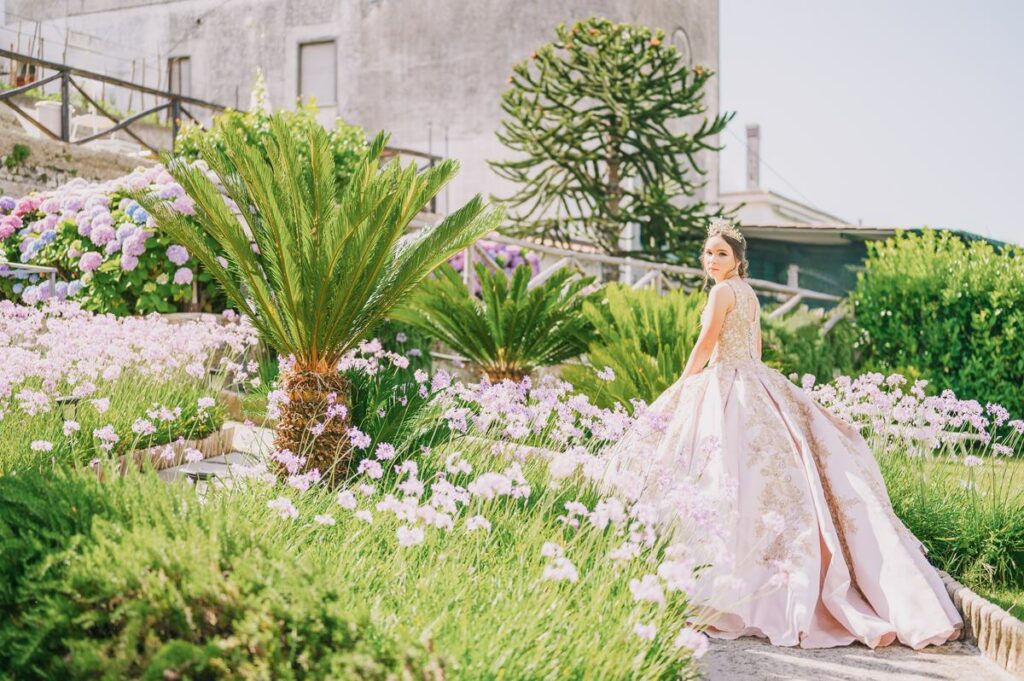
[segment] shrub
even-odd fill
[[[271,113],[262,76],[259,74],[252,96],[254,105],[247,111],[227,110],[215,116],[209,129],[193,126],[185,127],[175,141],[175,155],[186,160],[195,161],[202,157],[201,150],[204,143],[221,153],[227,151],[226,138],[230,135],[237,135],[249,145],[260,150],[269,163],[269,153],[273,146],[270,121],[275,117],[280,117],[293,138],[298,163],[309,165],[309,132],[322,127],[317,118],[318,108],[314,102],[299,103],[295,110]],[[369,147],[366,134],[360,127],[346,123],[339,117],[328,134],[329,149],[334,161],[334,168],[338,191],[345,186]]]
[[[762,316],[762,361],[783,373],[811,374],[829,380],[839,375],[852,373],[854,369],[854,344],[856,340],[856,331],[848,317],[844,317],[832,327],[827,335],[822,336],[821,332],[825,320],[821,310],[811,311],[806,305],[802,305],[778,319],[769,319],[766,310]]]
[[[856,323],[863,335],[859,342],[867,370],[886,371],[899,367],[913,367],[939,388],[951,388],[962,396],[1000,402],[1018,412],[1024,404],[1024,254],[1018,246],[999,249],[984,241],[967,242],[952,233],[926,230],[919,234],[902,233],[881,243],[868,243],[868,258],[852,296],[855,305]]]
[[[493,383],[505,379],[520,380],[538,367],[554,365],[577,356],[584,350],[592,332],[581,311],[595,277],[579,277],[570,269],[561,269],[533,288],[528,288],[533,269],[525,263],[517,267],[511,277],[478,264],[474,268],[481,287],[480,299],[472,294],[453,267],[446,264],[438,269],[434,278],[425,280],[409,300],[390,314],[392,318],[416,327],[433,336],[478,366]]]
[[[114,519],[92,514],[91,522],[68,526],[76,534],[45,561],[57,569],[42,571],[44,579],[19,581],[20,611],[0,626],[5,667],[21,678],[140,678],[144,679],[321,678],[388,679],[401,672],[420,678],[443,671],[444,662],[417,643],[396,640],[375,622],[367,607],[354,607],[343,595],[345,587],[323,579],[308,561],[292,560],[255,522],[236,517],[223,503],[217,515],[198,512],[193,492],[162,490],[160,480],[135,478],[113,484],[107,491],[112,504],[124,517]],[[15,491],[21,499],[36,496],[30,505],[49,506],[66,498],[46,484],[0,481],[0,499]],[[80,480],[77,493],[95,494],[98,483]]]
[[[191,203],[162,167],[156,165],[104,183],[90,183],[79,177],[58,189],[16,200],[6,196],[0,200],[0,254],[9,261],[56,267],[58,281],[54,289],[38,275],[0,265],[0,296],[31,305],[50,298],[75,298],[85,309],[123,315],[140,313],[176,311],[192,300],[194,278],[201,309],[224,309],[223,297],[217,293],[208,274],[198,268],[198,263],[187,251],[156,229],[146,211],[126,195],[132,188],[145,187],[157,194],[173,199],[174,210],[190,215]]]
[[[637,290],[614,282],[605,287],[603,300],[587,302],[583,311],[596,330],[596,339],[590,343],[586,354],[590,367],[576,366],[563,366],[562,376],[598,405],[608,407],[616,403],[629,407],[631,399],[640,399],[649,403],[680,377],[700,331],[700,315],[707,298],[705,294],[675,290],[662,294],[650,289]],[[610,368],[615,375],[611,381],[603,379],[594,372]]]

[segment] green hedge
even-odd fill
[[[997,402],[1018,414],[1024,406],[1024,251],[1011,245],[1000,250],[983,241],[967,242],[953,233],[925,230],[919,234],[901,232],[886,241],[868,244],[868,259],[851,296],[855,304],[856,323],[862,334],[858,342],[866,370],[903,371],[928,378],[936,389],[951,388],[961,397]]]

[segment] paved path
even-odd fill
[[[958,642],[918,651],[896,644],[873,651],[859,644],[840,648],[810,650],[772,646],[762,639],[746,637],[731,641],[712,639],[711,649],[701,661],[705,679],[709,681],[916,681],[935,679],[953,681],[1020,681],[1020,677],[1011,674],[981,655],[975,646]]]

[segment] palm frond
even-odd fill
[[[561,363],[578,355],[585,349],[592,328],[582,313],[582,307],[588,296],[586,290],[594,281],[594,277],[582,277],[568,269],[560,270],[531,291],[528,286],[532,273],[530,266],[519,266],[509,279],[503,272],[493,272],[479,263],[475,269],[482,288],[479,299],[470,293],[458,273],[449,264],[439,267],[435,277],[425,280],[407,302],[392,311],[391,317],[426,331],[495,377],[525,375],[537,367]]]
[[[397,159],[381,167],[380,158],[388,137],[383,132],[375,138],[346,186],[339,190],[328,135],[321,127],[308,132],[309,157],[301,156],[286,122],[278,116],[271,119],[270,146],[265,153],[234,131],[225,130],[222,152],[201,143],[200,154],[210,169],[170,158],[167,169],[195,204],[195,215],[190,218],[173,211],[164,199],[137,193],[134,198],[152,214],[158,226],[189,250],[224,289],[232,303],[252,319],[269,344],[280,353],[295,356],[297,368],[316,371],[331,371],[343,353],[355,346],[366,331],[414,289],[434,268],[496,227],[501,218],[477,197],[436,225],[404,239],[413,219],[458,171],[456,162],[443,162],[421,173],[411,164],[403,168]]]

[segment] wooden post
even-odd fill
[[[171,148],[173,152],[175,142],[179,131],[181,111],[181,105],[180,100],[176,97],[172,97],[170,104],[171,128],[172,133]]]
[[[71,131],[70,114],[70,96],[69,89],[70,73],[66,70],[62,70],[61,75],[61,140],[66,143],[70,142]]]

